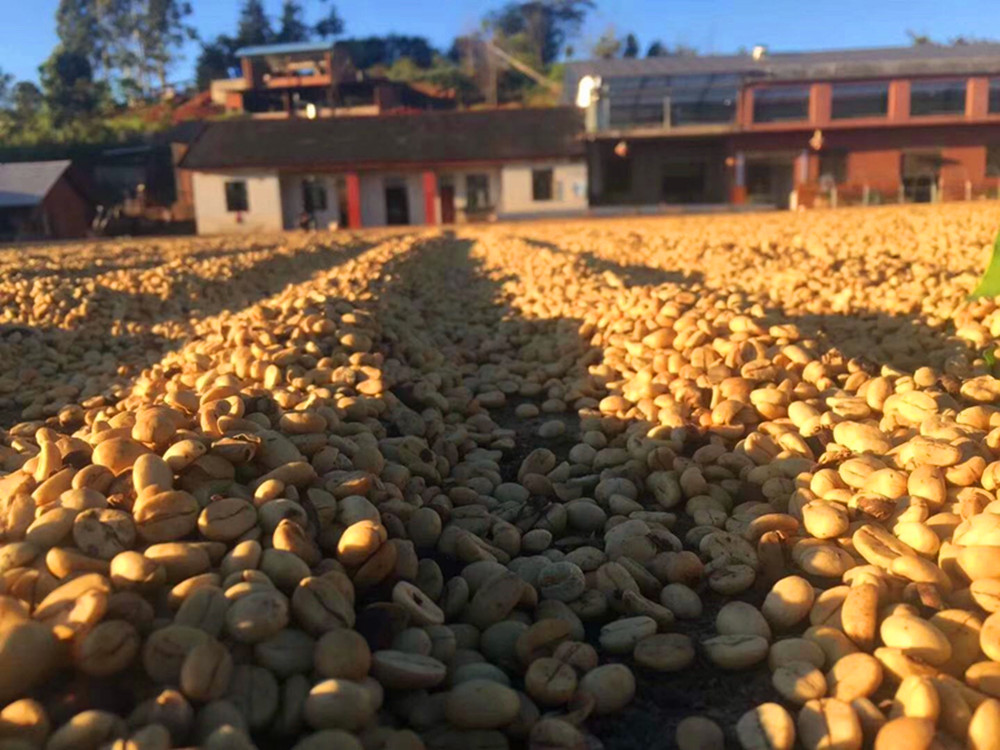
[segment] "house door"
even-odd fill
[[[751,204],[771,205],[778,208],[788,208],[790,195],[794,185],[794,159],[790,156],[767,156],[746,159],[746,184],[748,200]]]
[[[386,223],[389,225],[406,225],[410,224],[407,191],[405,185],[390,185],[385,187],[386,217]]]
[[[942,161],[940,151],[916,151],[903,153],[901,159],[901,169],[904,192],[904,197],[907,202],[934,202]]]
[[[443,224],[451,224],[455,222],[455,189],[453,184],[443,184],[439,187],[441,206],[441,219]]]

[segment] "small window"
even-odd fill
[[[986,175],[990,177],[1000,177],[1000,145],[990,145],[986,147]]]
[[[1000,114],[1000,78],[995,78],[990,80],[989,85],[988,112],[992,114]]]
[[[327,192],[325,184],[319,179],[315,178],[307,178],[302,181],[303,207],[306,212],[311,213],[327,211]]]
[[[229,181],[225,183],[225,190],[226,208],[228,212],[243,212],[248,211],[248,198],[247,185],[245,181],[240,180],[238,181]]]
[[[481,211],[491,209],[489,191],[489,179],[487,174],[470,174],[466,176],[466,211]]]
[[[888,82],[876,82],[874,83],[843,83],[833,84],[832,88],[831,119],[846,119],[866,117],[885,117],[888,110]]]
[[[763,123],[789,121],[803,121],[809,119],[810,88],[806,86],[775,86],[764,88],[756,88],[753,93],[753,116],[754,122]]]
[[[553,198],[553,169],[549,168],[545,169],[532,169],[532,197],[533,201],[551,201]]]
[[[952,81],[912,81],[910,87],[910,116],[923,116],[947,114],[964,114],[966,103],[966,81],[962,80]]]

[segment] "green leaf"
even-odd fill
[[[997,358],[994,350],[990,348],[983,351],[983,358],[987,365],[991,370],[996,366]]]
[[[1000,233],[998,233],[993,246],[992,254],[989,265],[979,281],[978,285],[969,296],[969,299],[978,299],[984,297],[995,297],[1000,296]]]

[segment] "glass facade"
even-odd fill
[[[947,114],[951,115],[964,114],[966,103],[966,80],[952,80],[948,81],[910,81],[910,115],[914,117]]]
[[[642,76],[612,78],[607,80],[610,127],[616,129],[639,127],[678,127],[692,125],[729,123],[734,121],[741,79],[739,75],[725,74],[718,75]]]
[[[753,93],[753,122],[760,123],[809,120],[810,91],[810,86],[774,86],[765,88],[756,88]]]
[[[886,117],[888,110],[888,94],[889,86],[888,82],[836,83],[832,85],[831,119],[845,119],[871,117]]]

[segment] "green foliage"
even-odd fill
[[[985,362],[991,371],[994,370],[997,362],[996,351],[992,348],[986,348],[982,353],[983,358]]]
[[[195,69],[196,85],[200,91],[208,88],[212,80],[228,78],[232,76],[238,67],[238,60],[235,54],[237,47],[236,40],[226,35],[220,35],[213,40],[203,44],[197,60]]]
[[[337,42],[335,48],[349,55],[356,68],[365,70],[378,66],[389,68],[402,58],[408,58],[419,68],[429,68],[433,62],[435,51],[427,39],[423,37],[391,34],[383,37],[374,36],[359,38],[346,38]]]
[[[100,11],[97,3],[93,0],[60,0],[56,13],[56,31],[62,48],[85,56],[93,68],[97,68],[102,61],[105,34],[100,21]]]
[[[591,50],[592,56],[599,59],[611,59],[617,57],[622,46],[621,41],[616,37],[614,27],[609,27],[601,36],[593,46]]]
[[[314,29],[315,34],[322,38],[330,38],[340,35],[344,30],[344,24],[343,20],[338,14],[336,6],[331,4],[328,11],[326,11],[324,16],[315,24]],[[321,0],[321,2],[326,2],[326,0]]]
[[[484,21],[484,27],[505,42],[520,36],[531,49],[534,55],[546,66],[555,61],[563,50],[566,41],[577,33],[588,11],[595,7],[593,0],[534,0],[527,2],[509,2],[498,10],[488,14]]]
[[[985,297],[996,297],[1000,296],[1000,233],[998,233],[994,241],[991,258],[988,266],[980,279],[978,284],[970,295],[970,299],[974,300]]]
[[[57,47],[53,55],[39,68],[47,114],[55,128],[62,128],[76,120],[94,117],[111,101],[107,84],[94,81],[92,67],[86,56],[81,53]]]
[[[267,44],[273,41],[274,35],[270,20],[265,11],[261,0],[245,0],[239,15],[237,30],[235,39],[238,47]]]
[[[303,19],[303,8],[297,0],[284,0],[279,21],[279,29],[274,39],[275,42],[286,43],[307,41],[310,36],[310,30]]]
[[[633,33],[629,33],[626,37],[624,43],[624,47],[622,55],[625,58],[637,58],[639,53],[639,45],[638,40]]]
[[[26,121],[35,116],[40,112],[44,104],[43,94],[37,85],[29,81],[20,81],[11,88],[8,99],[10,111],[22,121]]]

